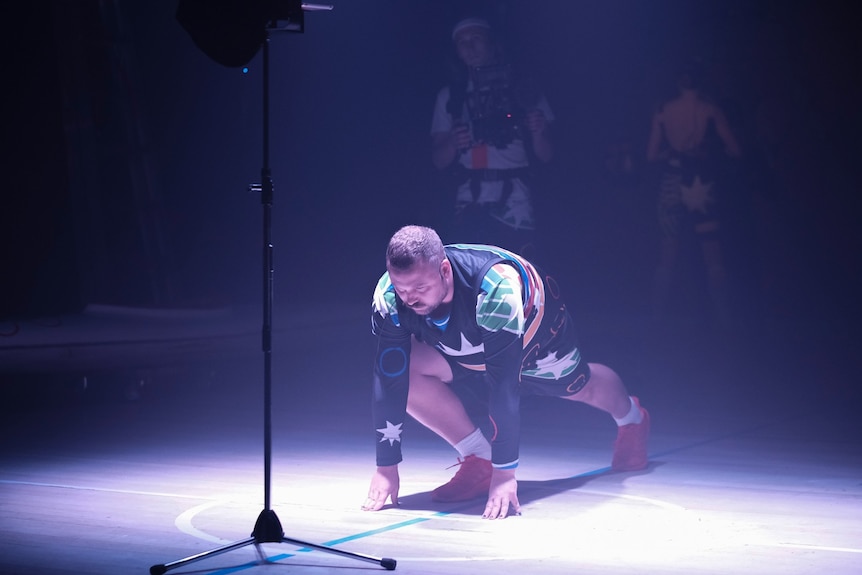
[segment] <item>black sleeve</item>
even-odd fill
[[[496,435],[492,443],[492,462],[495,466],[504,467],[516,466],[519,458],[520,426],[520,370],[523,352],[522,336],[503,331],[486,332],[484,339],[486,375],[490,386],[489,413],[496,428]]]
[[[398,464],[402,460],[401,447],[401,434],[406,415],[407,398],[409,383],[409,362],[411,347],[411,336],[408,330],[395,324],[391,315],[384,315],[375,309],[372,313],[372,332],[378,337],[373,369],[372,416],[377,440],[376,457],[378,467]]]
[[[520,280],[512,267],[502,265],[490,269],[483,280],[483,289],[486,295],[478,306],[476,320],[483,333],[486,377],[490,386],[489,413],[496,428],[496,435],[492,442],[492,463],[497,467],[514,467],[518,465],[520,433],[520,381],[523,356],[523,341],[525,325],[522,301]]]

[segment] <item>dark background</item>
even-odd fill
[[[541,82],[556,116],[557,159],[540,175],[547,259],[576,293],[580,305],[602,315],[645,314],[657,245],[653,189],[643,162],[650,113],[672,91],[673,70],[693,55],[708,62],[710,94],[724,107],[746,153],[728,196],[726,238],[736,311],[746,318],[800,322],[800,331],[830,320],[853,326],[859,299],[860,42],[849,1],[519,0],[477,3],[433,0],[344,0],[332,12],[307,13],[304,34],[276,34],[271,41],[271,164],[276,193],[273,208],[276,301],[366,299],[382,269],[382,252],[389,234],[405,223],[440,224],[450,204],[444,182],[431,166],[428,135],[434,95],[448,80],[451,23],[475,6],[496,23],[512,56]],[[261,209],[259,196],[246,188],[259,180],[262,161],[261,53],[251,59],[248,72],[218,64],[198,47],[175,19],[176,2],[50,2],[5,4],[5,138],[0,235],[0,317],[26,317],[78,311],[90,303],[162,307],[219,306],[260,300]],[[629,173],[611,168],[626,149],[634,165]],[[852,330],[828,336],[849,346]]]

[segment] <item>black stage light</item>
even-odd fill
[[[255,55],[265,40],[267,27],[274,27],[278,22],[278,30],[304,33],[304,11],[326,8],[305,4],[300,0],[179,0],[176,18],[198,47],[213,60],[227,67],[240,67],[246,65]]]

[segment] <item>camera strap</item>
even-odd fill
[[[474,203],[479,198],[481,182],[490,182],[503,181],[503,192],[499,202],[505,205],[513,190],[512,182],[515,178],[525,180],[530,171],[530,167],[524,167],[520,168],[500,169],[470,169],[462,168],[457,171],[468,179],[472,197]]]

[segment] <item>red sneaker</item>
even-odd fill
[[[640,406],[638,398],[631,397],[642,413],[643,420],[637,424],[630,424],[619,427],[616,442],[615,440],[611,469],[616,472],[641,470],[647,467],[648,463],[647,446],[650,429],[650,416],[646,409]]]
[[[492,467],[491,461],[473,455],[469,455],[455,464],[460,466],[454,477],[450,481],[434,490],[431,496],[433,501],[444,502],[452,502],[469,500],[481,496],[487,496],[490,486]]]

